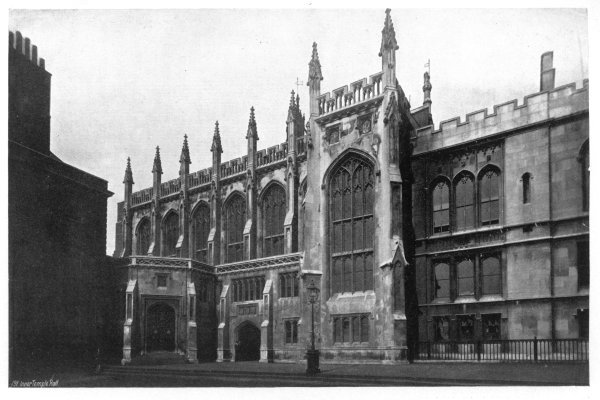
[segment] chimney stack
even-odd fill
[[[540,87],[540,91],[546,91],[554,89],[555,85],[555,70],[553,67],[553,51],[548,51],[550,52],[543,53],[541,57]]]

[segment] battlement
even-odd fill
[[[288,144],[285,142],[256,152],[255,167],[259,169],[273,165],[286,160],[288,153]],[[220,164],[221,179],[229,178],[238,175],[243,176],[248,167],[248,156],[246,155]],[[211,167],[188,174],[189,190],[196,189],[204,185],[209,185],[212,179],[213,169]],[[181,187],[179,177],[165,182],[161,183],[160,192],[161,199],[178,193]],[[153,194],[153,188],[148,188],[132,193],[131,199],[131,205],[136,206],[151,202]],[[297,157],[301,157],[306,155],[305,135],[296,138]]]
[[[319,110],[318,113],[319,116],[351,106],[381,95],[383,91],[383,86],[382,82],[383,76],[383,71],[372,75],[368,79],[364,78],[347,85],[341,87],[330,92],[322,94],[317,98]]]
[[[19,54],[23,56],[35,66],[45,70],[45,61],[42,57],[38,59],[38,53],[37,46],[33,45],[32,46],[29,38],[23,38],[22,34],[18,30],[14,33],[9,31],[9,48],[15,50],[17,54]]]
[[[589,106],[588,80],[584,79],[581,87],[577,88],[574,82],[551,90],[539,92],[525,96],[520,106],[516,99],[493,106],[493,112],[489,114],[488,109],[483,109],[467,114],[464,122],[458,117],[441,121],[437,130],[431,125],[418,129],[413,139],[415,155],[426,152],[436,150],[485,137],[543,121],[562,117],[588,110]]]

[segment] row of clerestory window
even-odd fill
[[[286,212],[286,198],[285,191],[280,185],[272,185],[264,194],[262,201],[263,234],[262,246],[264,257],[284,254],[284,224]],[[225,243],[225,262],[235,262],[244,260],[244,237],[243,233],[246,221],[246,202],[243,196],[236,193],[225,203],[223,224]],[[193,237],[194,248],[192,252],[195,259],[202,262],[208,262],[208,238],[210,231],[210,207],[205,203],[200,203],[192,215],[191,230]],[[179,217],[177,213],[171,211],[164,219],[161,230],[162,240],[162,256],[172,257],[177,256],[177,243],[179,239]],[[136,255],[147,255],[151,244],[151,224],[149,218],[144,218],[138,225],[136,232]]]

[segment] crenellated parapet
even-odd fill
[[[322,115],[350,107],[367,101],[383,94],[383,71],[372,75],[368,78],[364,78],[329,92],[322,94],[317,98],[318,104],[318,116]]]
[[[548,91],[539,92],[524,97],[523,103],[519,105],[516,99],[493,106],[493,110],[490,114],[486,108],[467,114],[464,122],[458,117],[440,122],[438,129],[431,125],[418,129],[412,139],[414,146],[414,155],[420,154],[462,144],[471,141],[489,137],[516,129],[525,129],[540,123],[545,123],[562,118],[589,112],[589,99],[588,80],[585,79],[581,87],[577,88],[575,83],[567,84]]]
[[[9,31],[9,48],[15,50],[17,54],[22,55],[35,66],[41,68],[39,69],[45,70],[45,60],[42,58],[38,58],[38,53],[37,46],[31,44],[30,38],[23,38],[22,34],[18,30],[14,33]]]

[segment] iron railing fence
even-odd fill
[[[434,342],[428,341],[418,342],[418,350],[415,355],[415,359],[423,361],[429,360],[440,361],[486,361],[509,362],[526,362],[549,361],[553,362],[566,361],[589,361],[589,343],[587,339],[535,339],[503,340],[455,341]]]

